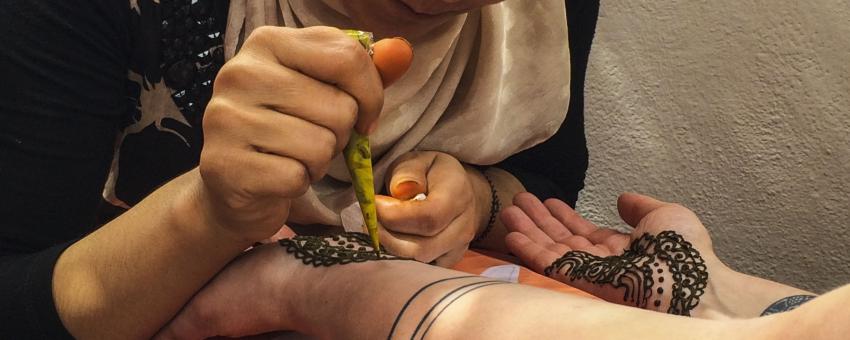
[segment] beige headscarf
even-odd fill
[[[569,103],[570,69],[565,4],[564,0],[508,0],[454,18],[425,38],[412,42],[415,50],[414,63],[407,74],[385,92],[385,104],[377,131],[371,137],[376,185],[381,186],[390,164],[400,156],[412,150],[429,150],[445,152],[468,164],[486,165],[495,163],[546,140],[556,132],[565,118]],[[264,25],[353,27],[343,10],[331,0],[232,0],[225,39],[225,55],[232,58],[242,38],[255,28]],[[317,183],[293,205],[292,221],[300,223],[340,225],[340,211],[355,201],[348,174],[341,157],[334,160],[327,178]]]

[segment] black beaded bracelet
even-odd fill
[[[486,173],[486,169],[479,168],[479,170],[488,183],[491,191],[491,202],[490,213],[489,217],[488,222],[484,229],[471,243],[478,243],[486,238],[492,229],[495,224],[498,214],[501,208],[501,203],[498,197],[492,178]]]

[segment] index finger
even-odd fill
[[[358,106],[358,117],[354,128],[361,134],[368,134],[370,128],[379,117],[383,106],[383,86],[380,75],[364,47],[341,30],[330,27],[313,27],[298,29],[265,26],[256,29],[246,41],[243,53],[265,53],[276,60],[282,65],[322,82],[336,86],[356,99]]]

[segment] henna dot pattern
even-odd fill
[[[350,232],[330,237],[306,236],[296,236],[290,239],[282,239],[277,242],[287,251],[305,264],[315,266],[313,267],[340,265],[370,261],[385,260],[413,260],[387,254],[384,249],[378,254],[371,245],[371,239],[368,235],[363,233]]]
[[[597,285],[609,285],[617,289],[625,288],[623,300],[641,308],[646,308],[650,299],[653,295],[653,287],[658,283],[655,291],[658,295],[653,302],[654,307],[661,307],[663,290],[661,286],[664,280],[661,262],[665,264],[672,280],[671,296],[667,313],[690,316],[690,312],[698,305],[700,297],[704,294],[708,279],[708,273],[704,261],[697,250],[680,235],[672,231],[665,231],[654,236],[647,233],[632,242],[622,255],[604,257],[600,257],[581,251],[569,251],[544,270],[544,274],[551,277],[564,276],[571,281],[584,280]],[[654,279],[654,267],[659,276]]]

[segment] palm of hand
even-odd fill
[[[705,257],[714,257],[708,232],[693,212],[681,206],[662,202],[642,195],[626,194],[619,198],[618,207],[622,219],[634,229],[629,235],[611,229],[601,228],[584,219],[565,203],[552,199],[542,203],[534,196],[526,193],[517,195],[514,199],[514,206],[505,209],[500,217],[510,232],[505,239],[507,247],[526,264],[538,273],[544,273],[545,269],[570,251],[581,251],[600,258],[623,255],[631,242],[646,234],[657,235],[664,231],[673,231],[688,241]],[[594,294],[608,301],[632,305],[633,302],[624,301],[622,290],[599,284],[580,280],[572,281],[562,274],[558,279]]]

